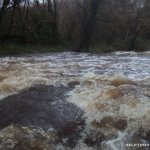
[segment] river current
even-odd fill
[[[17,150],[15,146],[18,140],[18,134],[20,139],[25,137],[29,139],[31,150],[145,150],[150,149],[149,143],[150,141],[150,67],[150,52],[137,53],[135,52],[117,52],[106,54],[99,54],[77,53],[65,52],[63,53],[41,54],[32,54],[24,56],[6,57],[0,58],[0,100],[1,102],[8,98],[10,99],[12,95],[16,95],[30,88],[41,85],[46,86],[62,87],[67,87],[69,83],[77,83],[74,88],[68,90],[65,94],[65,101],[74,105],[84,112],[82,119],[85,121],[83,130],[80,132],[80,136],[73,147],[67,146],[67,138],[64,138],[60,143],[58,135],[54,132],[50,132],[54,129],[46,131],[42,129],[34,129],[24,126],[18,126],[12,122],[9,126],[3,127],[0,131],[0,150]],[[37,135],[39,133],[44,137],[41,141]],[[19,149],[22,150],[30,150],[29,148]],[[1,119],[0,124],[2,124]]]

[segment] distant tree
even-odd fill
[[[52,38],[53,36],[52,41],[53,39],[52,43],[55,45],[57,45],[58,41],[58,11],[57,13],[58,9],[57,11],[58,4],[57,6],[57,0],[47,0],[48,12],[48,14],[50,22],[50,26],[52,29]]]
[[[7,10],[10,3],[10,0],[3,0],[0,10],[0,27],[2,23],[2,20],[6,11]]]
[[[145,27],[145,24],[143,27],[143,23],[146,21],[143,20],[144,16],[143,11],[144,1],[142,0],[132,0],[130,6],[131,6],[130,9],[130,14],[128,22],[129,30],[129,34],[130,38],[129,36],[128,46],[128,50],[134,50],[135,48],[136,41],[139,35]]]
[[[96,18],[98,11],[101,0],[90,0],[89,3],[90,7],[89,5],[89,15],[88,15],[86,20],[85,18],[83,24],[82,22],[81,33],[80,42],[79,44],[78,51],[82,50],[80,49],[85,49],[89,47],[90,42],[91,38],[96,22]],[[89,2],[87,1],[86,1],[87,3]]]
[[[1,0],[0,9],[0,41],[30,43],[37,44],[35,43],[44,44],[56,45],[60,44],[70,46],[75,50],[80,51],[83,49],[86,51],[89,46],[109,46],[115,49],[120,49],[129,50],[145,48],[147,44],[145,43],[150,43],[150,0]]]

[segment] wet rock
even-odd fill
[[[39,85],[22,92],[22,93],[10,96],[4,99],[0,102],[0,129],[2,129],[12,124],[17,124],[28,127],[32,128],[34,125],[34,127],[38,127],[44,129],[45,131],[52,127],[60,135],[60,139],[64,138],[68,138],[68,144],[69,142],[72,147],[79,137],[80,132],[81,132],[84,127],[83,111],[73,104],[65,100],[66,98],[65,93],[72,89],[70,87],[60,86],[61,87],[49,86]],[[72,141],[72,143],[70,142],[69,141]]]
[[[135,146],[135,150],[149,150],[149,146],[148,146],[150,143],[150,135],[148,130],[147,132],[147,130],[143,128],[139,128],[138,130],[131,132],[133,133],[129,135],[131,136],[128,136],[125,143],[136,144],[143,144],[140,146]],[[129,150],[132,148],[128,147],[127,150]]]
[[[105,135],[104,137],[103,133],[96,131],[91,131],[89,135],[88,133],[84,141],[88,146],[93,146],[100,147],[102,141],[103,142],[105,139]]]
[[[69,82],[68,85],[70,88],[75,88],[75,86],[80,84],[80,82],[76,81],[71,81],[73,82]]]
[[[134,133],[132,138],[135,139],[137,138],[141,140],[143,139],[149,143],[150,143],[150,130],[146,130],[142,128],[141,128],[136,132]]]
[[[125,130],[125,129],[127,126],[127,121],[123,119],[117,119],[110,116],[106,116],[108,117],[101,118],[103,119],[99,122],[95,120],[92,122],[92,126],[95,128],[112,128],[112,127],[119,130]]]

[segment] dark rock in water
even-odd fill
[[[71,87],[59,86],[61,87],[50,86],[38,85],[27,90],[22,92],[22,93],[10,96],[4,99],[0,102],[0,129],[4,128],[9,125],[12,124],[18,124],[23,126],[32,127],[39,127],[45,130],[47,130],[51,127],[55,129],[58,134],[60,138],[67,138],[69,139],[68,143],[72,146],[74,145],[76,141],[79,137],[79,133],[83,130],[84,126],[84,121],[83,116],[84,112],[78,108],[78,107],[71,103],[66,101],[67,96],[65,95],[70,89],[71,91]]]
[[[99,122],[95,120],[92,122],[92,126],[95,128],[108,128],[112,127],[122,131],[123,130],[125,130],[127,126],[127,121],[123,119],[114,118],[110,116],[105,116],[107,117],[101,118],[103,119]]]
[[[80,82],[76,81],[71,81],[73,82],[69,82],[68,85],[70,88],[75,88],[75,86],[80,84]]]
[[[88,146],[92,146],[93,148],[93,146],[100,147],[101,143],[101,142],[105,140],[105,138],[104,134],[99,131],[95,130],[96,131],[90,131],[90,134],[87,134],[87,135],[84,141]]]
[[[150,144],[150,133],[149,129],[148,131],[143,128],[141,128],[136,132],[134,133],[132,138],[138,140],[136,139],[140,140],[144,140],[148,143]]]

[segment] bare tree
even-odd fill
[[[58,18],[57,8],[58,4],[57,6],[57,0],[47,0],[48,12],[50,22],[50,26],[52,29],[52,33],[53,39],[52,43],[55,45],[57,45],[58,41],[58,20],[57,16]]]
[[[90,0],[89,4],[90,4],[89,12],[89,16],[88,16],[86,21],[84,20],[85,22],[82,23],[81,32],[80,45],[79,43],[78,51],[82,50],[80,49],[88,48],[88,47],[90,43],[91,38],[93,31],[96,21],[96,18],[98,11],[101,0]]]
[[[0,12],[0,27],[2,23],[2,20],[6,11],[7,10],[10,3],[10,0],[3,0],[2,7],[1,5]]]
[[[135,48],[135,44],[138,37],[143,28],[142,26],[143,22],[143,20],[141,20],[142,16],[141,10],[143,6],[142,1],[143,0],[133,0],[131,4],[131,11],[129,19],[129,35],[130,37],[128,43],[128,50],[133,50]]]

